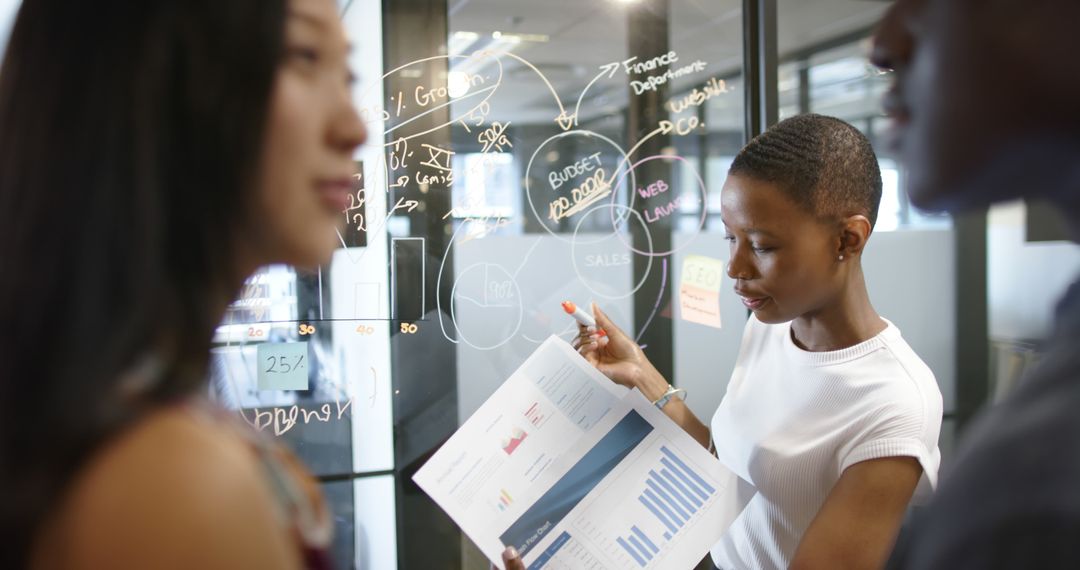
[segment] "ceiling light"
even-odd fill
[[[447,76],[447,93],[452,98],[457,98],[466,94],[470,87],[470,80],[468,74],[460,71],[450,71]]]

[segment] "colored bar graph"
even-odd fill
[[[649,548],[654,554],[659,552],[658,547],[639,529],[636,525],[631,527],[632,532],[645,544],[649,547]]]
[[[646,489],[645,494],[652,502],[660,507],[674,522],[677,527],[681,528],[683,525],[683,519],[681,519],[674,513],[671,510],[651,489]]]
[[[500,494],[497,505],[500,511],[505,511],[507,507],[511,505],[513,501],[513,499],[505,489],[500,489]]]
[[[661,469],[660,474],[678,491],[693,504],[695,510],[700,508],[703,504],[703,503],[696,495],[691,492],[674,476],[666,469]]]
[[[646,567],[646,560],[633,548],[622,538],[618,537],[616,540],[619,545],[636,560],[640,567]]]
[[[681,470],[676,468],[672,462],[667,457],[661,458],[661,463],[677,476],[684,484],[689,489],[702,499],[703,501],[708,499],[708,495],[688,478]]]
[[[634,536],[627,537],[628,542],[634,546],[643,556],[646,560],[652,560],[652,553],[646,549],[646,547]]]
[[[660,484],[667,493],[671,496],[691,515],[695,513],[696,509],[663,478],[654,471],[650,471],[650,475]]]
[[[672,541],[691,518],[704,508],[707,501],[717,491],[670,450],[661,445],[662,455],[654,468],[648,470],[638,501],[661,524],[649,523],[647,515],[644,521],[630,526],[629,532],[615,538],[618,545],[637,562],[638,566],[644,568],[655,561],[658,565],[664,558],[662,551]]]
[[[666,493],[651,476],[646,482],[649,487],[652,490],[665,501],[668,506],[675,510],[675,511],[684,521],[690,518],[688,514],[679,506],[677,502]]]
[[[710,495],[716,492],[714,488],[712,487],[694,471],[688,468],[686,464],[674,454],[665,446],[661,446],[661,451],[677,465]]]
[[[656,506],[643,495],[638,497],[638,500],[672,533],[677,532],[677,528],[660,512]]]

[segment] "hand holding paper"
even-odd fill
[[[491,560],[514,569],[503,558],[504,545],[515,548],[529,569],[554,568],[693,568],[742,510],[753,491],[638,393],[617,388],[574,352],[563,340],[550,337],[417,473],[413,479],[453,518]]]

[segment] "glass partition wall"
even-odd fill
[[[256,427],[291,445],[323,480],[337,519],[336,555],[341,566],[364,568],[488,568],[488,564],[443,513],[411,481],[412,474],[541,342],[553,334],[571,340],[576,325],[561,312],[560,301],[596,302],[637,339],[661,371],[691,393],[689,404],[707,418],[722,398],[747,315],[723,274],[728,250],[719,216],[719,193],[729,164],[747,139],[746,10],[769,2],[673,0],[527,2],[516,0],[408,0],[382,3],[354,0],[341,3],[342,15],[356,44],[354,62],[360,76],[354,97],[371,134],[370,143],[358,153],[354,199],[343,215],[342,247],[330,265],[310,273],[272,266],[255,275],[222,324],[215,353],[214,393]],[[874,2],[780,2],[777,11],[778,59],[749,64],[775,66],[780,117],[806,112],[828,113],[852,122],[875,141],[883,126],[877,101],[888,79],[868,66],[865,55],[869,26],[881,11]],[[915,297],[894,294],[896,288],[950,287],[952,257],[914,255],[952,239],[948,220],[915,212],[903,197],[903,169],[879,146],[886,191],[875,248],[882,262],[866,269],[875,301],[934,366],[946,390],[954,379],[950,329],[930,325],[953,317],[908,310]],[[691,273],[709,274],[716,312],[703,312],[681,295]],[[942,283],[897,279],[928,268],[938,273]]]
[[[334,555],[341,568],[489,568],[456,527],[411,481],[411,475],[532,351],[551,334],[570,340],[576,329],[559,302],[597,303],[634,336],[665,375],[690,392],[689,405],[707,418],[722,398],[747,315],[724,275],[727,251],[719,215],[719,192],[732,159],[747,140],[747,116],[767,102],[743,80],[774,68],[777,114],[782,118],[809,111],[837,116],[859,127],[876,144],[886,185],[880,222],[867,254],[866,271],[873,301],[935,370],[945,395],[947,418],[957,410],[957,386],[967,362],[958,362],[958,234],[949,218],[914,211],[903,194],[904,170],[879,140],[884,124],[877,102],[889,79],[866,64],[867,39],[885,4],[850,0],[386,0],[338,0],[343,20],[353,41],[354,99],[369,129],[370,142],[356,154],[355,188],[332,263],[310,272],[283,266],[264,267],[251,277],[218,329],[212,356],[211,394],[257,429],[293,448],[322,481],[336,520]],[[682,287],[708,282],[713,312],[687,301]],[[748,33],[749,13],[774,17],[764,36]],[[0,39],[18,2],[0,3]],[[774,45],[772,51],[746,48],[756,40]]]

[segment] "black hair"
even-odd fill
[[[74,476],[96,449],[146,411],[177,401],[204,387],[212,333],[225,307],[242,283],[237,255],[238,237],[256,184],[269,105],[284,39],[286,0],[104,0],[93,2],[22,0],[0,73],[0,352],[0,490],[0,568],[24,567],[37,532]],[[161,372],[139,387],[124,383],[147,357],[158,357]]]
[[[882,181],[878,162],[870,142],[858,129],[840,119],[814,114],[803,114],[782,121],[750,141],[735,158],[728,173],[774,183],[806,211],[823,219],[836,219],[857,214],[865,215],[873,226],[876,222],[882,191]]]

